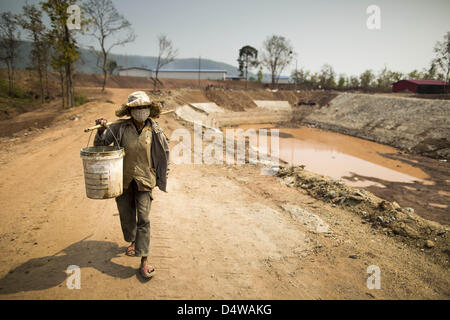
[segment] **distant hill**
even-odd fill
[[[110,54],[109,60],[115,60],[120,67],[134,67],[155,68],[157,57],[133,55]],[[75,66],[75,70],[79,73],[96,74],[102,73],[101,71],[96,65],[97,57],[95,53],[88,49],[80,48],[80,57]],[[31,42],[22,40],[19,49],[19,54],[16,65],[16,68],[21,69],[26,69],[30,67],[30,62]],[[239,72],[237,67],[224,63],[202,58],[201,61],[201,69],[217,69],[226,70],[228,75],[238,75]],[[198,58],[185,58],[183,59],[178,59],[163,67],[169,69],[175,68],[180,69],[198,69]]]

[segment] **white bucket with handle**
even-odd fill
[[[105,199],[117,197],[123,193],[123,165],[124,149],[116,146],[94,146],[81,149],[80,154],[83,161],[84,172],[86,192],[87,197],[93,199]]]

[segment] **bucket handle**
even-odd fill
[[[113,132],[110,128],[110,126],[109,126],[105,129],[107,130],[109,129],[111,133],[112,134],[114,139],[117,144],[118,147],[120,147],[120,146],[116,137]],[[90,142],[90,141],[93,131],[91,131],[91,132],[88,139],[87,146],[85,147],[88,147]]]

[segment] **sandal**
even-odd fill
[[[128,256],[135,256],[135,244],[130,245],[128,248],[127,246],[126,253],[124,253]]]
[[[155,271],[155,270],[152,266],[148,265],[146,265],[140,268],[140,273],[142,277],[146,280],[149,280],[154,275]]]

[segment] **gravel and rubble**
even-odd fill
[[[403,242],[426,251],[442,264],[447,265],[449,260],[450,248],[449,228],[436,222],[424,219],[419,216],[410,208],[401,207],[398,203],[384,200],[365,190],[347,185],[342,180],[337,180],[321,175],[306,171],[303,166],[281,166],[277,175],[282,179],[282,183],[292,187],[305,190],[310,196],[328,203],[333,207],[339,206],[360,216],[364,223],[371,223],[373,228],[397,238]]]

